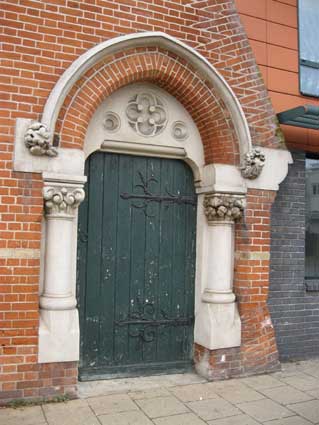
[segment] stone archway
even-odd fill
[[[84,170],[83,145],[89,122],[100,104],[119,88],[133,82],[147,81],[162,87],[177,99],[191,115],[198,129],[205,156],[201,164],[196,164],[187,149],[178,150],[183,158],[196,165],[199,215],[198,228],[201,235],[199,246],[202,253],[198,263],[199,294],[197,322],[195,326],[195,341],[209,351],[239,346],[241,341],[240,322],[232,290],[234,249],[234,222],[242,216],[247,187],[267,192],[277,190],[279,182],[285,177],[290,156],[288,152],[262,148],[263,152],[253,151],[246,119],[239,104],[230,87],[210,63],[193,49],[163,33],[144,33],[117,38],[94,47],[75,61],[59,80],[48,99],[40,123],[32,123],[28,120],[17,120],[14,169],[18,171],[42,172],[44,183],[44,194],[46,214],[46,227],[43,248],[45,255],[42,263],[44,280],[40,302],[39,362],[78,361],[78,344],[79,334],[78,317],[75,300],[75,268],[77,208],[83,198]],[[270,346],[275,342],[270,330],[266,338]],[[260,316],[260,324],[267,315],[267,309],[265,305]],[[217,272],[209,264],[224,265]],[[268,345],[265,349],[265,364],[267,362]],[[263,173],[264,157],[265,153],[267,157]],[[264,331],[261,325],[258,335]],[[241,176],[239,165],[243,168]]]
[[[156,86],[148,83],[138,83],[122,87],[102,102],[95,112],[88,126],[84,143],[84,151],[86,157],[97,150],[101,151],[152,157],[179,159],[187,162],[193,170],[194,182],[198,192],[197,219],[196,229],[197,237],[197,257],[195,277],[195,326],[194,341],[210,349],[239,346],[241,338],[240,320],[232,289],[234,244],[234,221],[241,217],[246,189],[243,185],[234,189],[224,185],[222,198],[212,197],[205,194],[211,192],[211,186],[207,189],[202,187],[205,172],[204,149],[199,132],[190,115],[174,97]],[[217,198],[227,209],[227,215],[219,218],[210,216],[214,209],[213,205]],[[232,209],[237,210],[238,216],[233,215]],[[216,278],[212,280],[211,271]]]

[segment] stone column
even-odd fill
[[[244,206],[244,197],[239,195],[218,194],[205,194],[204,205],[204,210],[207,220],[207,245],[205,282],[202,300],[195,322],[195,342],[209,349],[216,349],[240,346],[241,340],[241,324],[233,290],[234,248],[234,223],[242,217]]]
[[[76,240],[77,236],[76,227],[77,210],[84,197],[83,185],[86,179],[85,177],[64,176],[64,175],[44,173],[44,186],[43,191],[45,215],[45,243],[43,292],[40,297],[39,358],[39,362],[50,362],[79,360],[79,334],[78,313],[76,307],[74,265],[76,258]]]

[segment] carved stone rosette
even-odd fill
[[[54,157],[58,155],[58,152],[56,148],[54,148],[50,142],[50,133],[45,125],[39,122],[33,122],[29,127],[26,132],[24,137],[25,145],[29,150],[32,155],[39,156],[45,156]]]
[[[242,217],[245,205],[245,201],[243,197],[237,197],[229,195],[223,194],[211,194],[205,196],[204,203],[204,211],[207,218],[208,222],[223,221],[229,221],[231,222],[240,220]]]
[[[136,133],[142,136],[155,136],[162,132],[166,126],[167,122],[167,114],[162,101],[159,97],[151,93],[141,93],[136,95],[130,100],[126,109],[126,115],[130,126]]]
[[[261,150],[257,148],[253,148],[250,152],[246,153],[245,158],[244,156],[244,161],[240,169],[243,177],[249,179],[253,179],[257,178],[260,174],[265,164],[265,156],[261,151]]]
[[[58,214],[64,214],[73,216],[73,214],[76,209],[85,198],[85,191],[81,188],[54,187],[47,186],[43,188],[43,193],[45,209],[47,215]]]

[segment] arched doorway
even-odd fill
[[[43,171],[44,189],[46,208],[45,257],[40,304],[39,363],[79,361],[79,327],[75,296],[76,242],[76,226],[77,208],[84,197],[83,184],[84,158],[97,151],[181,159],[191,166],[198,196],[194,339],[200,351],[226,349],[241,346],[241,323],[232,289],[234,250],[234,221],[242,216],[248,187],[260,190],[278,190],[278,184],[286,173],[285,167],[273,166],[278,163],[278,152],[268,148],[265,172],[255,180],[243,180],[239,168],[239,159],[250,168],[249,163],[254,157],[247,121],[238,100],[227,83],[211,64],[195,50],[164,33],[142,33],[116,38],[96,46],[77,59],[61,77],[48,98],[39,127],[51,130],[50,142],[54,133],[56,142],[60,139],[59,155],[54,158],[39,158],[31,164],[20,156],[18,147],[23,145],[22,138],[26,131],[36,131],[29,120],[20,120],[15,151],[15,166],[17,171]],[[138,94],[153,98],[152,111],[165,108],[166,118],[151,123],[152,132],[138,127],[139,117],[126,113],[132,104],[138,110]],[[208,376],[211,369],[210,352],[199,360],[194,356],[201,374]],[[247,261],[247,251],[255,248],[244,243],[243,259]],[[219,234],[227,235],[227,243],[219,244]],[[261,254],[253,251],[248,261],[254,261]],[[289,161],[289,154],[282,150],[285,166]],[[221,353],[220,367],[224,370],[225,355]],[[143,80],[143,87],[132,87]],[[218,274],[212,264],[220,266]],[[129,48],[140,46],[134,53]],[[215,212],[220,205],[221,216]]]
[[[194,310],[195,253],[196,239],[196,198],[193,173],[187,164],[181,160],[107,153],[97,151],[90,155],[86,162],[86,173],[88,180],[86,190],[87,196],[79,210],[78,255],[78,297],[80,316],[80,378],[89,379],[118,375],[128,375],[190,368],[192,361]]]

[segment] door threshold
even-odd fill
[[[144,376],[120,378],[111,378],[103,380],[95,380],[83,381],[78,383],[78,394],[79,398],[84,398],[100,396],[113,394],[137,392],[163,389],[183,385],[198,384],[207,382],[207,380],[196,374],[193,369],[189,372],[179,370],[177,373],[166,373]]]
[[[194,371],[193,363],[188,361],[182,361],[178,362],[174,362],[162,364],[160,363],[142,364],[144,365],[134,364],[126,366],[104,367],[94,368],[79,368],[79,381],[83,382],[88,381],[92,381],[116,379],[151,376],[190,373]]]

